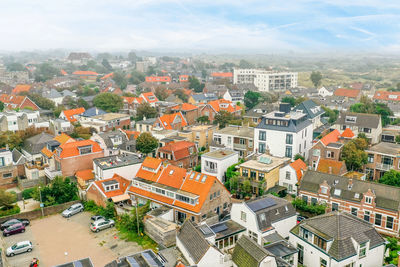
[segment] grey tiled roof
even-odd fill
[[[325,112],[322,108],[322,107],[317,104],[312,100],[306,100],[295,107],[294,110],[299,111],[301,111],[306,114],[309,119],[312,119],[318,116],[323,114]]]
[[[322,237],[328,241],[333,241],[327,253],[332,257],[339,261],[357,254],[356,248],[352,241],[353,238],[358,244],[361,244],[370,241],[369,247],[373,248],[380,245],[384,245],[385,241],[378,233],[371,224],[359,218],[345,212],[340,212],[337,211],[314,217],[303,221],[292,229],[291,232],[297,235],[299,228],[303,228]]]
[[[105,113],[108,113],[103,110],[96,107],[94,107],[87,109],[81,116],[87,117],[91,117],[93,116],[107,114]]]
[[[400,144],[392,143],[381,142],[373,146],[366,150],[368,152],[374,152],[383,154],[387,154],[391,155],[396,156],[400,155]]]
[[[270,255],[269,253],[249,237],[244,234],[238,241],[234,249],[232,257],[233,262],[239,267],[250,267],[259,266],[259,263],[268,256]]]
[[[319,187],[325,180],[331,187],[330,194],[333,195],[335,189],[340,189],[341,192],[339,196],[335,195],[334,197],[355,202],[360,202],[364,195],[369,189],[375,193],[376,197],[375,201],[377,207],[390,210],[396,211],[400,210],[400,188],[373,182],[365,181],[356,179],[352,179],[352,186],[350,190],[348,186],[349,178],[326,173],[322,173],[310,170],[308,170],[301,180],[299,190],[315,193],[318,193]]]
[[[114,148],[114,145],[111,139],[112,137],[117,136],[122,138],[122,143],[124,143],[128,141],[128,140],[125,134],[120,131],[110,131],[112,132],[108,132],[100,133],[99,135],[104,141],[108,149],[109,148]],[[121,143],[120,147],[122,145]]]
[[[278,131],[291,132],[296,133],[302,130],[311,124],[312,124],[311,120],[307,119],[302,119],[296,120],[290,119],[288,123],[288,126],[272,125],[266,123],[267,119],[268,118],[262,117],[262,121],[260,122],[256,128],[263,129],[273,130]]]
[[[374,114],[355,113],[349,112],[340,112],[339,116],[335,124],[344,125],[353,125],[358,127],[373,128],[378,128],[378,127],[380,123],[380,115]],[[346,116],[350,116],[357,117],[356,122],[354,123],[345,122]]]
[[[199,262],[209,249],[210,245],[199,231],[193,224],[190,220],[187,220],[182,226],[177,236],[177,237],[181,242],[193,260],[196,264]]]
[[[46,144],[48,141],[52,140],[54,136],[51,135],[44,132],[29,138],[25,141],[23,148],[26,152],[30,153],[31,155],[40,153],[40,152]]]

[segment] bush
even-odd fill
[[[312,214],[319,215],[324,214],[326,209],[326,205],[317,205],[319,204],[313,205],[309,205],[304,201],[301,199],[297,198],[292,201],[292,205],[296,208],[303,211],[308,212]]]
[[[0,217],[8,216],[11,215],[20,213],[20,209],[18,205],[15,205],[11,208],[7,208],[9,209],[4,208],[4,207],[0,209]]]
[[[32,195],[35,190],[35,188],[27,188],[29,189],[25,189],[22,193],[23,198],[25,199],[29,199],[33,197],[33,195]]]
[[[85,211],[88,211],[96,215],[100,215],[105,217],[108,218],[114,219],[115,217],[115,213],[114,204],[111,202],[107,202],[106,208],[105,208],[101,206],[97,206],[93,200],[89,200],[91,201],[84,202],[84,207]]]

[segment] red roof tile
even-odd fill
[[[130,184],[130,181],[116,174],[114,174],[114,176],[112,178],[94,181],[94,182],[96,185],[103,193],[108,198],[124,194],[126,190]],[[108,181],[117,181],[119,184],[119,189],[106,192],[104,188],[102,183]]]
[[[335,175],[339,175],[341,174],[340,172],[342,168],[345,164],[344,161],[339,161],[328,159],[320,159],[318,164],[317,171],[325,173],[330,173]]]
[[[73,75],[86,76],[98,76],[99,74],[95,72],[91,71],[76,71],[72,73]]]
[[[340,136],[340,132],[336,129],[326,135],[319,140],[326,146],[331,143],[334,143],[338,141]]]
[[[85,108],[81,107],[81,108],[66,110],[63,111],[64,116],[65,116],[68,121],[73,122],[77,121],[77,119],[73,116],[78,115],[79,115],[85,112]]]
[[[353,138],[355,135],[351,129],[349,128],[347,128],[342,132],[341,137],[346,138]]]
[[[173,107],[172,110],[178,110],[185,111],[189,111],[198,109],[198,107],[192,104],[188,103],[183,103],[183,104]]]
[[[374,94],[373,98],[377,100],[392,101],[400,101],[400,92],[396,92],[382,91],[378,91]]]
[[[144,93],[143,93],[139,96],[142,97],[146,102],[150,103],[154,103],[159,101],[158,100],[154,93],[152,92],[146,92]]]
[[[209,105],[216,111],[214,112],[219,112],[222,110],[232,113],[243,109],[241,107],[236,105],[230,101],[229,100],[221,99],[217,99],[219,100],[214,100],[209,102],[208,105]]]
[[[159,120],[159,121],[161,125],[164,129],[170,130],[174,129],[173,126],[174,121],[178,120],[177,119],[177,117],[179,117],[181,121],[181,126],[186,126],[187,124],[186,120],[180,111],[179,113],[169,114],[165,114],[157,119]]]
[[[69,74],[63,69],[62,68],[60,72],[62,76],[63,74],[65,76]]]
[[[296,172],[297,177],[298,181],[300,181],[302,177],[303,172],[301,171],[306,171],[307,169],[306,163],[304,163],[301,159],[297,159],[297,160],[291,163],[290,165]]]
[[[77,171],[75,175],[76,177],[81,179],[85,181],[93,180],[94,178],[94,173],[92,169],[89,169],[85,170]]]
[[[183,140],[185,141],[172,142],[160,148],[159,149],[158,151],[166,153],[172,153],[174,156],[175,160],[179,160],[184,158],[190,156],[190,152],[189,149],[190,147],[194,147],[196,146],[195,143],[187,141]]]
[[[92,153],[100,152],[103,150],[99,147],[101,146],[96,142],[92,140],[79,140],[81,141],[69,142],[68,142],[59,146],[61,150],[61,152],[59,156],[61,158],[66,158],[80,155],[79,150],[80,149],[77,148],[91,145],[92,147]]]
[[[233,77],[233,73],[231,72],[214,72],[210,75],[213,77],[227,78],[231,78]]]
[[[105,75],[100,79],[103,80],[108,78],[112,78],[114,74],[113,72],[110,73]]]
[[[340,96],[353,98],[357,98],[361,92],[361,90],[356,89],[352,89],[340,88],[336,90],[335,89],[334,95],[336,96]]]
[[[22,92],[29,92],[32,87],[31,85],[21,84],[18,85],[17,84],[13,90],[12,89],[12,94],[18,94]]]
[[[147,76],[145,79],[146,82],[171,82],[171,77],[169,76]]]

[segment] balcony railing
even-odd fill
[[[247,149],[247,145],[246,144],[242,144],[234,143],[233,145],[234,149],[246,150]]]
[[[204,167],[204,169],[206,172],[213,173],[217,173],[217,169],[212,169],[208,167]]]
[[[376,163],[376,169],[387,171],[393,168],[394,166],[390,164],[378,163]]]
[[[53,170],[49,169],[51,168],[45,168],[45,175],[51,180],[52,180],[57,176],[61,176],[62,174],[62,172],[61,171]]]

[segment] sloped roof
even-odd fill
[[[140,96],[143,98],[144,98],[145,101],[149,103],[153,103],[158,102],[158,100],[154,93],[152,92],[144,92],[146,93],[142,93]],[[150,97],[154,98],[151,101]]]
[[[94,116],[106,114],[106,113],[108,113],[103,110],[96,107],[92,107],[88,109],[81,114],[82,116],[87,117],[92,117]]]
[[[183,103],[180,105],[178,105],[172,108],[172,110],[191,111],[192,110],[198,109],[198,107],[189,103]]]
[[[92,140],[78,140],[80,141],[71,142],[60,145],[57,149],[61,149],[61,151],[59,157],[62,158],[66,158],[80,155],[79,151],[79,147],[90,146],[91,144],[92,148],[92,153],[101,152],[102,150],[97,142],[96,142]]]
[[[236,111],[242,110],[242,108],[241,107],[234,104],[231,101],[223,99],[217,99],[219,100],[214,100],[209,102],[208,105],[209,105],[216,111],[214,112],[219,112],[223,110],[228,112],[232,113]],[[224,107],[220,105],[227,105],[227,107]]]
[[[99,75],[99,74],[93,71],[76,71],[71,74],[75,75],[88,76],[95,76]]]
[[[354,98],[358,97],[361,92],[361,90],[357,89],[349,89],[343,88],[339,88],[335,90],[334,93],[335,96],[340,96]]]
[[[181,242],[184,247],[191,257],[196,264],[201,260],[206,253],[210,247],[210,245],[197,228],[193,224],[190,220],[186,220],[179,231],[177,237]]]
[[[91,169],[87,169],[85,170],[77,171],[75,175],[76,177],[81,179],[85,181],[94,180],[94,175],[95,177],[93,170]]]
[[[266,257],[271,255],[267,251],[246,235],[242,235],[237,242],[235,247],[233,251],[232,260],[238,267],[254,267],[259,265]]]
[[[340,134],[339,130],[335,129],[320,139],[321,142],[326,146],[331,143],[334,143],[338,141],[340,136]]]
[[[112,178],[94,181],[93,183],[95,183],[97,187],[101,190],[106,197],[109,198],[120,195],[124,194],[126,190],[130,184],[130,181],[117,174],[114,174],[114,175]],[[109,182],[113,182],[111,181],[115,181],[119,183],[119,189],[106,192],[104,187],[103,184],[107,184]]]
[[[374,94],[373,98],[377,100],[392,101],[400,101],[400,92],[381,91],[378,91]]]
[[[176,119],[178,116],[181,120],[181,125],[182,127],[187,125],[186,119],[184,117],[181,112],[176,112],[178,113],[170,114],[165,114],[159,117],[158,120],[159,120],[161,125],[164,129],[171,130],[173,129],[173,123]]]
[[[307,169],[307,165],[300,158],[290,164],[290,166],[296,171],[296,175],[299,182],[300,181],[302,177],[303,173],[302,171],[306,171]]]
[[[129,104],[132,104],[134,102],[140,104],[144,101],[144,99],[140,97],[123,97],[124,101],[125,101]]]
[[[344,125],[344,124],[348,125],[352,125],[360,127],[369,128],[378,128],[380,123],[380,115],[376,114],[357,113],[349,112],[340,112],[337,120],[334,124]],[[346,118],[348,116],[353,117],[357,117],[355,122],[346,122]]]
[[[103,80],[108,78],[112,78],[114,74],[113,72],[110,73],[105,75],[100,79]]]
[[[323,114],[325,112],[320,105],[316,104],[313,100],[309,99],[309,100],[304,101],[295,107],[294,110],[301,111],[306,114],[309,119],[312,119]]]
[[[63,113],[67,119],[68,121],[73,122],[77,121],[77,120],[75,117],[74,119],[74,115],[79,115],[85,112],[85,108],[81,107],[81,108],[72,109],[68,110],[64,110]]]
[[[190,156],[190,153],[189,148],[191,147],[195,147],[195,143],[184,140],[183,141],[173,142],[166,145],[160,148],[159,149],[160,152],[165,152],[174,154],[173,155],[175,160],[179,160],[184,158]]]
[[[210,74],[212,75],[210,76],[214,77],[227,78],[231,78],[233,77],[233,73],[231,72],[214,72]]]
[[[345,166],[345,162],[344,161],[340,161],[329,159],[320,158],[317,168],[317,171],[325,173],[329,173],[331,172],[332,174],[339,175],[341,174],[341,169]]]
[[[23,149],[32,155],[35,154],[39,154],[44,146],[45,146],[47,142],[52,140],[54,136],[51,135],[44,132],[34,136],[27,139],[24,144]]]
[[[18,94],[22,92],[29,92],[32,87],[31,85],[23,84],[20,84],[16,85],[12,91],[12,94]]]
[[[351,129],[349,128],[347,128],[342,132],[341,137],[346,138],[353,138],[355,135]]]

